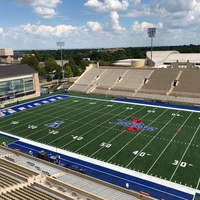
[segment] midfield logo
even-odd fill
[[[118,125],[122,127],[127,127],[127,130],[132,132],[136,132],[142,130],[153,131],[157,129],[158,128],[153,127],[145,126],[143,121],[141,120],[134,119],[132,120],[119,120],[116,122],[109,122],[110,124],[114,124]]]
[[[55,122],[50,123],[46,124],[45,125],[45,126],[53,128],[57,128],[63,123],[65,122],[62,121],[57,121]]]

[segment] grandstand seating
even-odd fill
[[[151,76],[150,77],[148,83],[143,85],[143,86],[140,90],[140,92],[147,93],[151,92],[152,91],[154,93],[160,93],[165,94],[169,91],[174,80],[176,80],[176,76],[177,77],[180,70],[161,69],[160,69],[155,69]]]
[[[198,82],[199,82],[200,72],[199,70],[183,70],[183,72],[180,77],[178,81],[178,83],[176,87],[174,88],[173,93],[173,94],[177,94],[177,96],[181,96],[182,93],[185,93],[184,97],[185,96],[195,96],[200,97],[200,88]]]
[[[114,97],[118,97],[138,99],[154,101],[159,101],[171,103],[177,103],[195,105],[200,105],[200,88],[198,84],[198,80],[200,76],[200,71],[195,69],[187,70],[189,69],[160,69],[156,68],[146,69],[148,68],[142,69],[111,67],[98,67],[100,68],[93,67],[88,70],[68,89],[69,91],[80,92],[87,94],[93,94],[109,96]]]
[[[0,147],[0,199],[3,200],[79,200],[130,200],[136,200],[140,199],[149,200],[153,198],[142,195],[131,190],[126,189],[93,178],[81,173],[49,162],[11,149],[6,147]]]

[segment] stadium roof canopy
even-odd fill
[[[29,66],[26,64],[12,64],[10,65],[4,65],[0,66],[0,79],[3,78],[13,77],[27,75],[33,74],[37,73],[37,71],[33,69]]]
[[[177,51],[152,51],[152,60],[154,64],[154,66],[160,66],[165,64],[166,63],[174,63],[178,61],[179,62],[188,62],[198,64],[200,63],[200,54],[198,53],[180,53]],[[148,51],[146,54],[147,59],[151,60],[151,51]]]

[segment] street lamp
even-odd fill
[[[62,48],[65,44],[65,42],[57,42],[57,46],[61,47],[60,48],[61,54],[61,60],[62,74],[62,82],[64,82],[64,74],[63,63],[62,52]]]
[[[150,67],[152,67],[152,57],[153,43],[153,39],[155,36],[156,32],[156,28],[148,28],[147,32],[149,36],[151,39],[151,58]]]

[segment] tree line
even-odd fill
[[[63,60],[67,60],[70,61],[63,66],[65,77],[69,77],[78,76],[83,72],[90,62],[99,62],[99,66],[112,66],[117,60],[126,59],[142,59],[146,58],[146,52],[151,50],[151,47],[129,47],[116,51],[112,52],[105,49],[62,49],[62,56]],[[49,77],[49,74],[53,72],[56,79],[62,79],[62,70],[61,66],[57,65],[56,60],[61,60],[61,54],[60,50],[32,50],[24,52],[26,54],[23,58],[21,62],[27,64],[31,67],[38,71],[39,75]],[[165,46],[153,47],[153,51],[164,51],[175,50],[181,53],[200,53],[200,45],[196,45],[190,44],[191,45],[173,46]],[[42,61],[43,65],[39,65]]]

